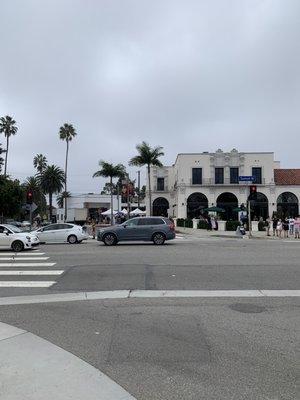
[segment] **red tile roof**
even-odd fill
[[[274,169],[274,174],[275,184],[278,185],[300,185],[300,169]]]

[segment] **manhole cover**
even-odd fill
[[[267,309],[266,307],[265,307],[253,304],[243,303],[237,303],[230,305],[229,308],[235,311],[243,313],[261,313],[268,310]]]

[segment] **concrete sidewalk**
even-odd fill
[[[101,372],[72,354],[33,334],[0,322],[0,400],[80,400],[84,399],[93,400],[134,400],[134,398],[121,387]]]
[[[233,238],[237,239],[246,238],[248,239],[248,231],[245,236],[241,237],[242,236],[237,236],[234,231],[208,231],[204,229],[197,229],[180,227],[176,227],[176,232],[195,236],[200,238],[221,237]],[[252,238],[255,239],[279,240],[289,240],[289,239],[273,237],[274,236],[267,236],[266,232],[252,232]],[[295,238],[291,237],[290,239],[292,240]]]

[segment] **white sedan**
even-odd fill
[[[67,242],[71,244],[80,243],[84,240],[88,239],[88,235],[85,232],[81,226],[73,224],[67,223],[54,223],[56,224],[51,224],[44,227],[38,229],[33,232],[36,236],[37,235],[41,243],[63,243]]]
[[[25,249],[30,249],[38,245],[40,241],[36,235],[28,232],[23,232],[17,227],[12,225],[6,224],[0,224],[0,249],[11,249],[15,252],[19,252]]]

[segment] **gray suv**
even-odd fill
[[[175,225],[170,219],[163,217],[136,217],[138,218],[133,218],[119,225],[115,225],[104,229],[100,229],[97,235],[97,240],[104,242],[105,245],[115,245],[120,241],[151,241],[157,245],[162,245],[167,240],[175,239]]]

